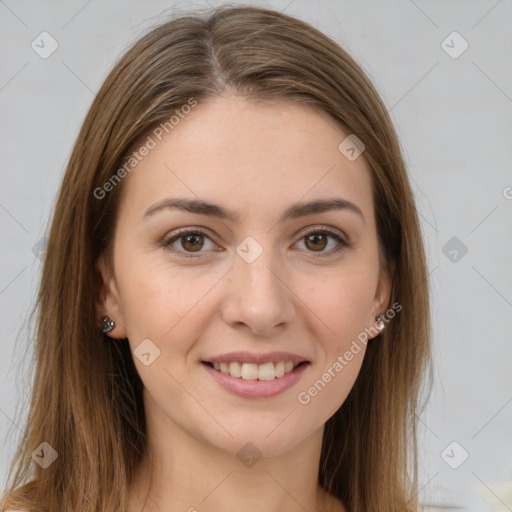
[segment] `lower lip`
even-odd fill
[[[216,370],[205,363],[201,363],[207,372],[222,386],[233,394],[246,398],[265,398],[277,395],[285,391],[298,382],[304,372],[311,363],[302,364],[294,369],[292,372],[287,373],[281,377],[270,380],[247,380],[229,375]]]

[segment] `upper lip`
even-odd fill
[[[291,361],[295,364],[298,364],[308,360],[307,359],[298,355],[292,353],[286,352],[253,353],[245,351],[236,351],[212,357],[201,362],[220,363],[222,362],[227,363],[234,362],[260,364],[269,363],[267,362]]]

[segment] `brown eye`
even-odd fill
[[[181,236],[181,242],[182,248],[186,250],[186,251],[197,252],[203,247],[204,243],[203,234],[190,234],[185,236]]]
[[[327,245],[327,238],[325,234],[313,234],[305,237],[306,242],[306,246],[314,251],[322,251]]]
[[[325,228],[322,229],[318,229],[307,232],[303,237],[304,244],[310,253],[319,253],[313,257],[328,257],[336,254],[349,246],[349,243],[345,241],[342,237],[335,232]],[[329,250],[324,250],[328,247],[330,239],[335,241],[334,247]]]
[[[184,229],[164,239],[159,244],[166,249],[180,256],[187,257],[199,257],[204,252],[203,248],[207,247],[208,241],[211,245],[211,250],[216,250],[216,246],[214,243],[206,233],[199,229]]]

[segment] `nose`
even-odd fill
[[[235,255],[233,267],[228,276],[225,299],[222,308],[222,314],[224,321],[233,327],[238,329],[242,328],[252,334],[265,337],[273,337],[288,326],[294,317],[294,296],[291,285],[289,275],[283,265],[279,265],[275,253],[270,249],[265,249],[255,261],[249,263],[239,256]]]

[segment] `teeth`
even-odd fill
[[[231,362],[229,365],[229,372],[225,372],[225,373],[229,373],[231,376],[236,377],[241,377],[242,375],[242,365],[238,362]]]
[[[214,369],[221,372],[229,375],[247,380],[272,380],[281,377],[285,374],[291,372],[297,365],[290,361],[269,362],[260,365],[252,363],[242,363],[235,361],[228,363],[213,363]]]
[[[275,371],[274,364],[270,362],[270,363],[263,364],[258,366],[258,379],[261,380],[271,380],[275,378]]]
[[[258,377],[258,365],[256,364],[244,363],[241,368],[241,375],[243,379],[250,380],[256,380]]]

